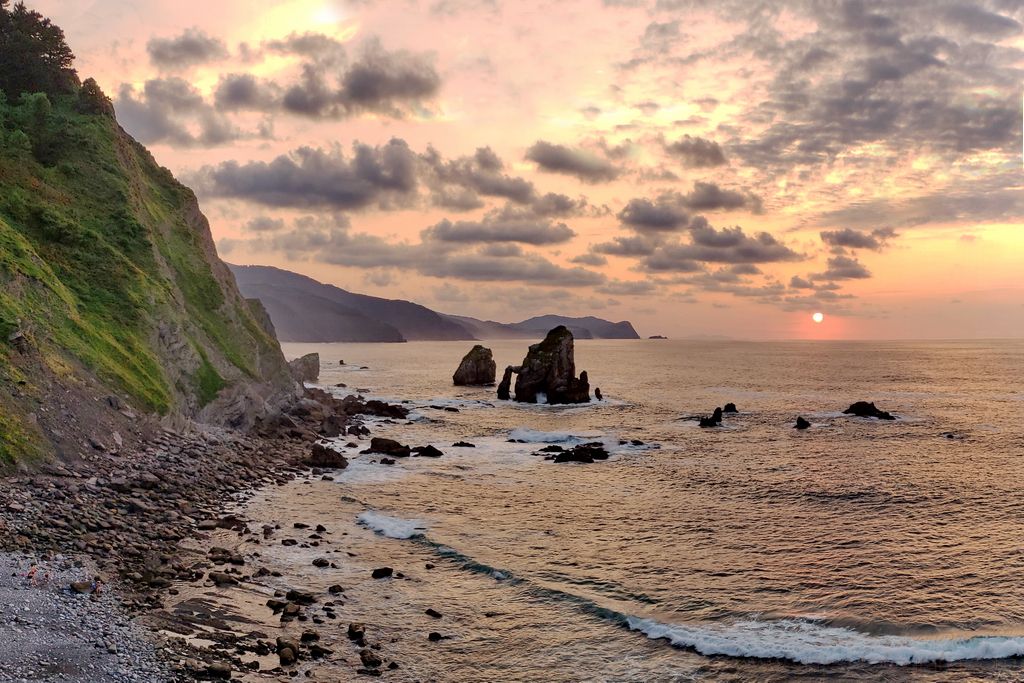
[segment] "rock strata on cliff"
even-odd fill
[[[475,345],[463,358],[453,377],[453,383],[457,386],[479,386],[494,385],[496,377],[496,364],[491,350],[481,345]]]

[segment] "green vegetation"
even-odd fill
[[[251,378],[268,379],[284,367],[276,341],[265,335],[216,258],[210,234],[192,192],[156,163],[148,151],[119,129],[110,101],[92,78],[79,85],[61,30],[19,4],[10,9],[8,0],[0,0],[0,398],[39,394],[40,370],[69,383],[83,370],[145,411],[190,413],[210,403],[226,385]],[[0,462],[38,452],[39,430],[24,418],[28,408],[14,400],[0,402]],[[39,361],[27,369],[27,357]],[[21,389],[7,391],[14,381]]]

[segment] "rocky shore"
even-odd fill
[[[291,680],[298,662],[331,657],[313,633],[298,633],[294,642],[282,633],[250,631],[226,620],[200,602],[171,610],[166,608],[186,586],[215,587],[255,583],[271,575],[240,552],[212,542],[226,534],[256,546],[273,533],[226,512],[256,492],[308,476],[330,476],[307,465],[319,436],[349,433],[354,442],[368,434],[360,415],[403,416],[403,407],[349,397],[341,401],[313,389],[287,412],[250,435],[199,427],[189,431],[162,431],[135,453],[98,451],[74,463],[47,463],[34,472],[5,478],[0,494],[0,560],[17,566],[7,587],[27,605],[21,630],[26,643],[52,637],[53,623],[107,622],[137,636],[139,623],[148,626],[155,653],[141,638],[120,638],[122,645],[102,637],[104,629],[87,629],[90,646],[102,653],[108,646],[133,661],[155,662],[145,670],[120,660],[109,661],[85,678],[68,678],[57,672],[48,677],[33,647],[8,648],[0,682],[8,672],[37,671],[32,680],[132,681],[245,679],[244,675],[259,669],[261,680]],[[283,590],[279,600],[262,608],[278,617],[281,625],[304,620],[312,604],[331,613],[328,597]],[[356,658],[365,673],[381,673],[374,657]],[[300,542],[316,544],[317,529],[311,527]],[[46,582],[36,586],[28,572],[47,574]],[[15,622],[0,622],[0,635]]]

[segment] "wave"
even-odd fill
[[[703,655],[720,655],[743,658],[782,659],[798,663],[823,665],[858,662],[877,664],[888,663],[902,666],[968,660],[1001,659],[1024,656],[1024,637],[1002,636],[979,636],[967,638],[925,639],[896,635],[872,635],[845,628],[796,619],[769,621],[750,619],[724,624],[667,624],[649,619],[629,617],[625,620],[629,628],[643,633],[652,639],[665,639],[673,645],[694,650]]]
[[[357,521],[364,526],[386,537],[396,539],[410,539],[424,535],[426,527],[421,520],[392,517],[372,510],[361,512],[357,517]]]

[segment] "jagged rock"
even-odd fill
[[[381,437],[372,437],[369,448],[364,453],[375,453],[397,457],[409,457],[411,453],[410,447],[402,444],[395,440]]]
[[[853,404],[842,413],[847,414],[851,414],[860,417],[871,417],[883,420],[894,420],[897,418],[888,412],[878,409],[873,402],[859,401]]]
[[[475,345],[463,358],[453,377],[453,383],[457,386],[481,386],[494,384],[496,375],[496,364],[491,350],[481,345]]]
[[[463,441],[459,441],[452,444],[452,447],[467,448],[476,448],[475,444]]]
[[[500,400],[510,400],[511,382],[512,375],[514,372],[518,372],[518,368],[511,366],[507,366],[504,372],[503,377],[497,388],[497,398]]]
[[[314,383],[319,379],[320,365],[319,353],[310,353],[289,362],[289,367],[296,381]]]
[[[528,353],[518,372],[515,385],[515,400],[521,402],[536,403],[538,394],[544,394],[549,404],[583,403],[590,401],[589,381],[586,372],[581,372],[577,380],[575,372],[573,334],[564,326],[558,326],[550,331],[542,342],[530,346]]]
[[[811,427],[811,423],[801,416],[799,416],[796,421],[794,428],[802,430],[807,429]]]
[[[596,460],[608,460],[609,454],[604,448],[602,443],[598,442],[591,443],[578,445],[569,450],[565,450],[557,454],[554,458],[555,463],[573,462],[588,463],[592,463]]]
[[[321,443],[314,443],[311,448],[310,455],[305,464],[311,467],[333,468],[340,469],[347,467],[348,463],[347,459],[339,452]]]
[[[737,407],[734,403],[730,402],[726,403],[722,410],[723,413],[738,413]]]
[[[603,401],[603,396],[601,391],[600,388],[595,388],[594,394],[596,399],[599,401]]]

